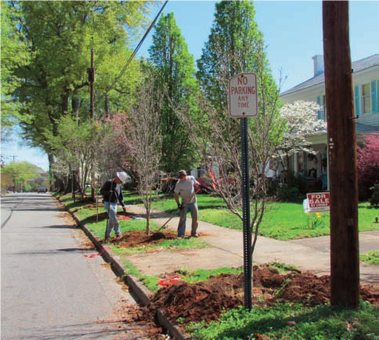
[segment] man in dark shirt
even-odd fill
[[[128,175],[124,172],[117,172],[115,177],[106,181],[100,191],[100,193],[103,197],[104,203],[104,207],[108,214],[108,219],[105,234],[105,241],[111,236],[112,228],[115,231],[116,237],[119,237],[121,234],[117,217],[117,205],[119,201],[124,211],[126,211],[123,197],[121,184],[125,183],[128,177]]]

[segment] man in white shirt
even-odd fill
[[[174,198],[180,210],[180,218],[178,226],[178,238],[180,239],[184,238],[185,234],[186,224],[186,217],[188,212],[192,213],[191,214],[192,221],[191,236],[194,237],[198,237],[197,231],[198,225],[198,220],[199,216],[197,202],[196,194],[194,186],[195,184],[200,185],[193,176],[188,176],[185,170],[179,170],[179,180],[176,184],[174,191]],[[180,205],[179,198],[180,194],[182,203]]]

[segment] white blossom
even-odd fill
[[[326,132],[326,123],[322,120],[318,118],[318,111],[322,110],[321,106],[314,102],[301,100],[286,104],[280,109],[281,116],[287,120],[287,130],[278,149],[282,151],[281,155],[289,156],[300,151],[305,151],[309,153],[313,152],[310,144],[305,137],[312,135],[318,134]]]

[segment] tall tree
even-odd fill
[[[276,96],[276,86],[271,74],[266,54],[263,50],[264,43],[263,34],[259,31],[258,26],[255,20],[255,9],[252,1],[222,1],[216,4],[215,20],[201,57],[197,62],[199,70],[197,74],[198,78],[207,98],[221,115],[227,104],[227,100],[228,80],[237,73],[244,72],[256,72],[258,76],[258,86],[263,86],[267,95]],[[259,104],[263,105],[262,99]]]
[[[242,219],[242,179],[241,158],[240,121],[231,117],[228,112],[228,95],[229,79],[236,74],[247,72],[254,72],[257,76],[258,117],[249,118],[249,126],[248,135],[250,168],[251,188],[253,200],[250,224],[250,229],[255,235],[252,247],[253,251],[256,242],[260,223],[264,214],[267,190],[266,171],[267,165],[271,158],[276,156],[276,151],[285,128],[284,120],[278,115],[280,106],[277,87],[271,73],[264,47],[263,35],[258,29],[255,19],[255,11],[252,1],[222,1],[216,4],[215,20],[201,57],[198,61],[198,78],[206,100],[202,106],[208,117],[207,129],[203,131],[208,153],[208,168],[213,170],[211,173],[214,190],[222,197],[231,211]]]
[[[13,68],[18,64],[25,65],[27,53],[25,44],[19,40],[18,32],[13,30],[11,25],[12,11],[8,8],[6,0],[0,0],[0,126],[6,126],[10,124],[15,115],[17,117],[17,107],[11,97],[13,91],[17,84],[17,80],[12,73]]]
[[[1,141],[5,142],[9,140],[13,126],[17,123],[20,105],[18,101],[13,99],[11,95],[16,87],[20,85],[20,81],[12,75],[12,68],[16,65],[26,65],[28,62],[28,55],[25,42],[20,39],[18,31],[12,28],[11,11],[6,2],[1,2],[1,75]]]
[[[198,111],[196,103],[196,96],[199,91],[199,86],[196,80],[194,62],[193,56],[189,54],[187,46],[179,28],[176,24],[173,13],[169,13],[160,18],[153,36],[153,45],[149,48],[150,60],[158,70],[158,75],[156,85],[162,89],[166,94],[162,104],[161,127],[161,131],[163,136],[162,147],[162,170],[168,173],[172,173],[182,169],[192,169],[199,160],[199,156],[197,151],[188,136],[188,132],[184,125],[171,106],[169,102],[174,102],[176,106],[186,106],[187,110],[186,115],[194,119],[198,116]]]
[[[124,47],[133,42],[136,28],[143,22],[149,2],[99,1],[56,1],[24,1],[20,2],[9,2],[10,16],[14,28],[28,47],[30,59],[27,65],[16,63],[11,71],[12,75],[23,81],[11,94],[22,103],[21,115],[29,114],[33,116],[32,120],[22,122],[24,136],[34,146],[41,146],[49,155],[52,162],[54,151],[50,148],[43,133],[47,131],[57,136],[58,127],[57,122],[60,117],[71,112],[70,101],[76,114],[89,115],[89,110],[87,69],[90,65],[90,50],[95,49],[95,67],[97,71],[96,85],[104,100],[106,92],[111,99],[116,91],[124,93],[131,91],[131,85],[136,79],[136,66],[132,67],[110,87],[131,52]],[[120,101],[116,105],[123,105]]]
[[[12,162],[8,165],[5,165],[2,169],[2,173],[7,174],[11,177],[15,191],[22,191],[23,184],[27,181],[37,176],[38,174],[35,166],[27,162]]]

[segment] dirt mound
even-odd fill
[[[150,313],[157,309],[162,309],[171,319],[175,320],[182,317],[186,322],[199,322],[199,310],[201,310],[201,320],[209,321],[216,320],[220,317],[222,311],[231,309],[242,304],[242,298],[233,289],[238,289],[244,277],[228,277],[223,279],[212,279],[207,282],[202,282],[195,284],[191,284],[184,282],[179,282],[169,287],[162,288],[153,297],[150,308]],[[226,288],[225,282],[229,283]]]
[[[177,235],[175,232],[166,231],[164,232],[156,232],[146,236],[146,231],[129,231],[122,234],[121,237],[114,237],[107,241],[113,243],[116,247],[123,248],[131,248],[141,246],[146,246],[146,247],[158,244],[165,240],[176,239]]]
[[[100,221],[104,220],[108,218],[108,215],[106,211],[103,211],[103,208],[101,208],[101,212],[95,214],[90,216],[86,217],[85,222],[91,222]],[[117,212],[117,216],[120,217],[126,216],[131,218],[132,219],[136,217],[137,216],[129,213],[119,212]],[[90,210],[94,210],[96,208],[89,208]]]
[[[149,306],[139,308],[134,311],[133,321],[154,320],[157,309],[161,310],[174,322],[180,318],[182,325],[191,322],[196,322],[218,320],[223,312],[243,306],[244,286],[244,275],[222,274],[211,278],[207,281],[192,284],[173,280],[173,284],[162,288],[151,297],[151,302]],[[308,273],[302,273],[298,271],[292,271],[283,275],[266,265],[259,267],[255,266],[253,274],[253,304],[263,307],[279,302],[301,302],[308,306],[314,306],[330,302],[330,276],[318,276]],[[360,289],[362,299],[374,305],[379,306],[379,286],[362,285]]]

